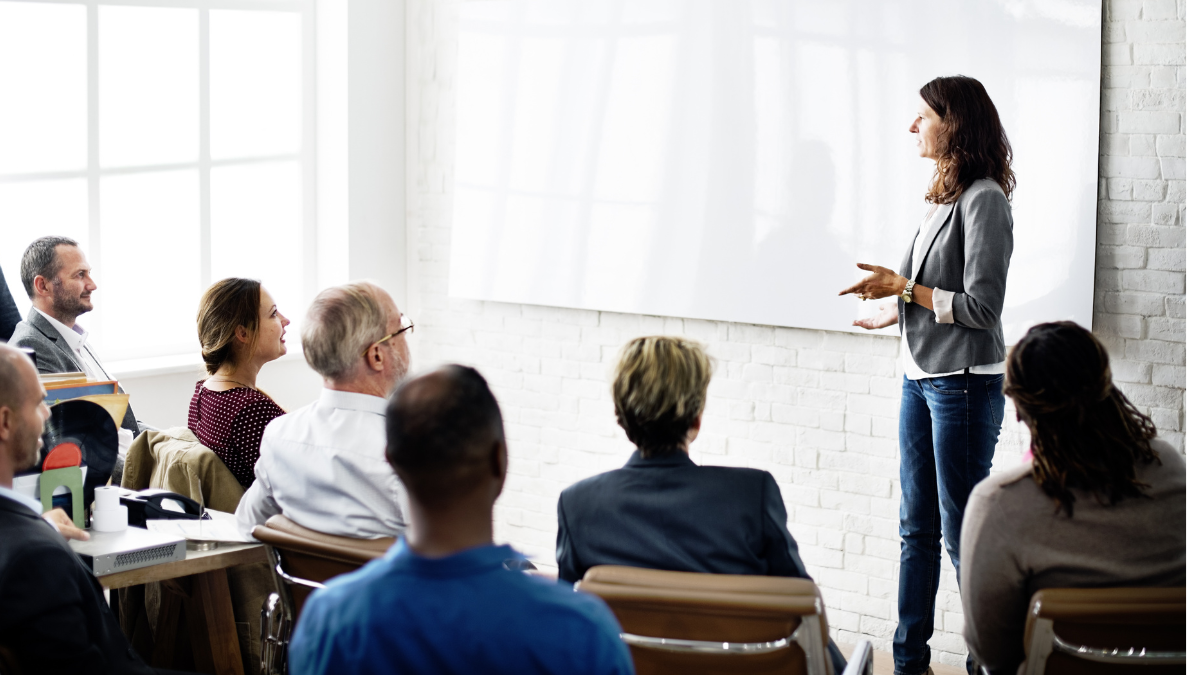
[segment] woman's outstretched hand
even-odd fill
[[[865,319],[856,319],[852,325],[869,330],[875,330],[887,327],[898,323],[898,306],[894,303],[880,304],[880,312],[873,317]]]
[[[861,300],[878,299],[899,295],[903,292],[908,280],[885,267],[862,263],[858,263],[856,267],[873,273],[851,286],[840,292],[839,296],[850,294],[856,294]]]

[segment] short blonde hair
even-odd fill
[[[326,289],[317,295],[308,311],[302,334],[302,342],[305,359],[311,367],[325,378],[336,379],[350,373],[363,350],[387,333],[387,315],[381,300],[386,291],[369,282],[357,281]]]
[[[618,423],[645,457],[663,454],[682,447],[689,428],[704,409],[707,389],[712,377],[713,362],[701,344],[687,339],[661,336],[635,338],[623,347],[619,355],[612,391]]]

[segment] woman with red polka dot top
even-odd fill
[[[203,445],[211,449],[226,465],[245,489],[252,484],[262,436],[268,423],[286,412],[255,385],[261,366],[287,353],[284,335],[290,322],[278,310],[271,295],[256,279],[228,278],[215,283],[207,290],[202,298],[197,320],[198,333],[208,378],[197,383],[189,408],[188,425]]]

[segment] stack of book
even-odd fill
[[[38,376],[46,392],[45,404],[51,406],[67,400],[84,399],[102,406],[113,418],[116,425],[120,427],[128,405],[128,395],[119,393],[117,382],[112,380],[89,380],[84,372],[70,372],[68,373],[42,374]]]

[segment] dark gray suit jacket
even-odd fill
[[[37,366],[39,373],[83,372],[85,369],[65,342],[56,328],[36,309],[31,308],[25,320],[17,324],[10,342],[11,345],[33,349],[37,357]],[[121,426],[131,431],[135,437],[141,432],[131,405],[127,410]]]
[[[0,498],[0,590],[0,643],[13,651],[24,672],[43,674],[153,674],[151,670],[134,651],[122,632],[116,617],[107,605],[101,586],[53,527],[24,505],[5,497]]]
[[[809,578],[799,557],[797,544],[786,527],[786,511],[778,485],[770,473],[755,469],[696,465],[683,451],[646,460],[636,450],[624,468],[590,477],[562,491],[558,506],[557,559],[560,579],[574,583],[592,566],[606,564],[688,572],[784,576]]]
[[[0,340],[4,341],[8,341],[13,333],[15,326],[20,322],[20,315],[7,284],[2,270],[0,270]]]
[[[927,373],[946,373],[1004,361],[1006,356],[1001,318],[1004,302],[1008,269],[1013,247],[1013,224],[1011,207],[999,184],[989,179],[980,179],[969,186],[956,203],[937,207],[921,251],[915,251],[916,236],[899,274],[923,286],[953,292],[953,324],[936,324],[934,311],[897,299],[901,329],[906,331],[909,346],[915,363]]]

